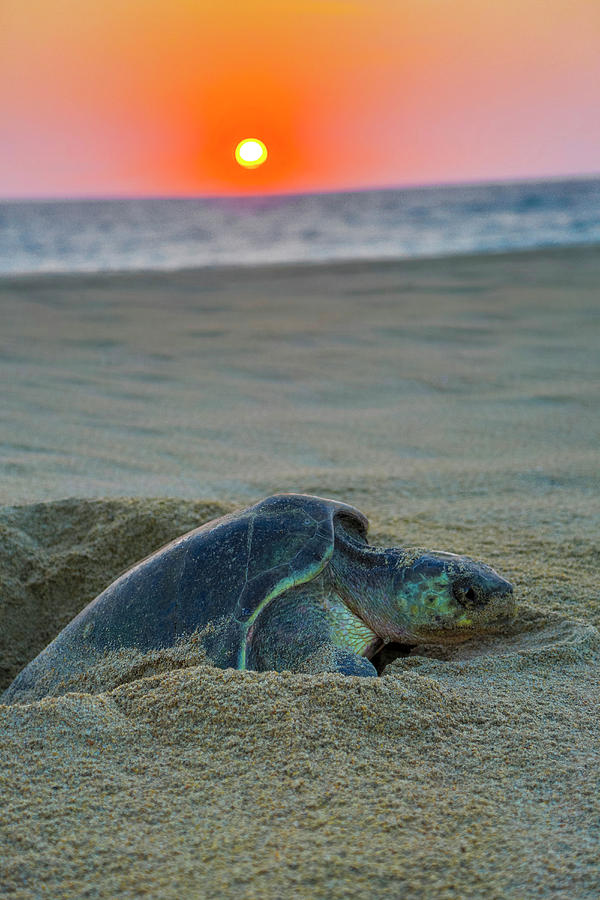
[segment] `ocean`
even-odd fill
[[[227,198],[173,198],[0,202],[0,274],[126,270],[170,270],[179,268],[356,259],[408,258],[502,251],[600,242],[600,178],[401,189],[365,190],[352,192]]]

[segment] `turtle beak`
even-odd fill
[[[467,576],[460,576],[454,579],[451,588],[453,596],[460,605],[468,610],[479,609],[487,606],[492,603],[496,605],[505,604],[509,606],[514,603],[513,590],[512,584],[501,577],[492,569],[480,567]]]

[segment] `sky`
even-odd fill
[[[600,172],[600,0],[0,0],[0,197],[38,197],[267,194],[578,175]],[[256,169],[244,170],[235,162],[234,147],[245,137],[259,137],[268,147],[268,162]]]

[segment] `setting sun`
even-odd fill
[[[267,149],[264,143],[258,139],[254,138],[246,138],[238,143],[235,152],[236,161],[242,166],[246,168],[255,168],[263,164],[267,158]]]

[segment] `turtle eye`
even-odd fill
[[[435,605],[437,600],[438,599],[434,596],[428,596],[426,599],[426,603],[431,606]]]
[[[485,605],[486,599],[484,592],[478,589],[472,584],[468,584],[458,581],[452,587],[452,593],[459,604],[466,607],[480,605]]]

